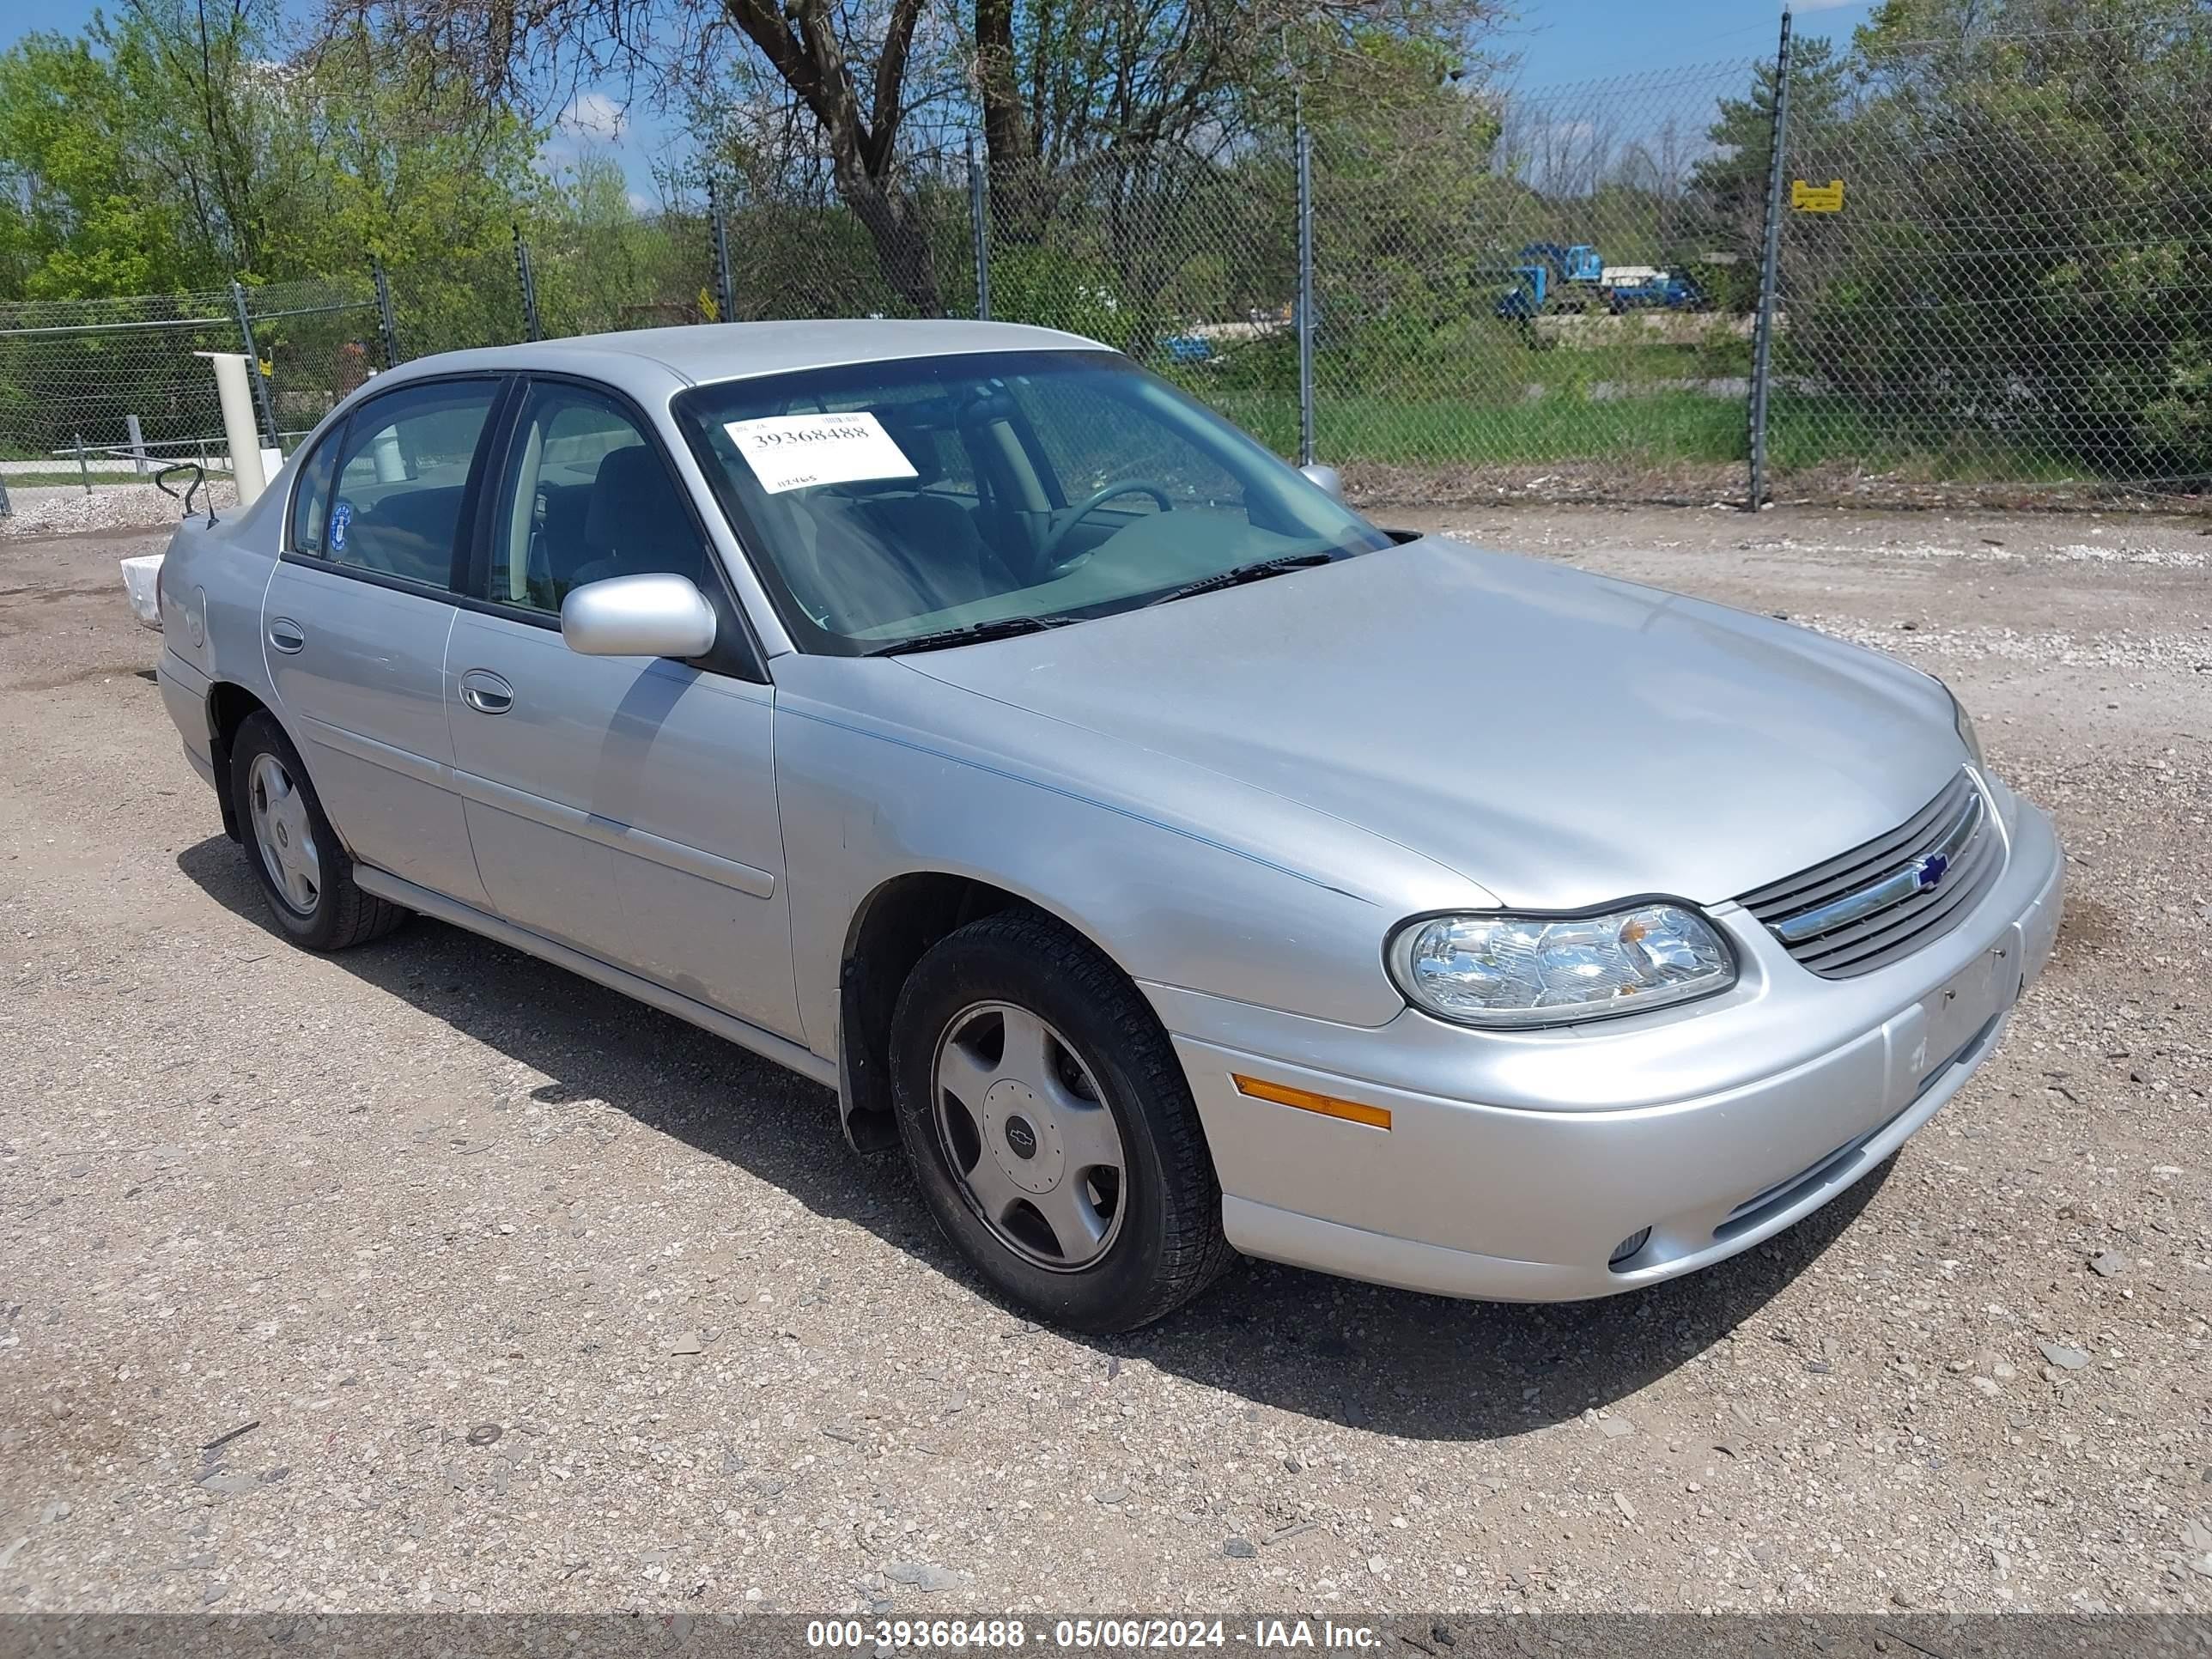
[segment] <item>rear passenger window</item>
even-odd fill
[[[471,463],[493,404],[496,386],[492,382],[422,386],[380,397],[355,412],[337,449],[331,499],[319,526],[318,547],[300,539],[300,513],[295,506],[295,545],[342,564],[445,587],[449,586]],[[315,480],[311,471],[299,494],[307,501]]]

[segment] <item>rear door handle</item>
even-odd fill
[[[514,692],[508,683],[495,673],[483,669],[472,669],[463,672],[459,680],[459,694],[463,701],[478,712],[488,714],[498,714],[507,713],[514,704]]]
[[[304,634],[296,623],[288,618],[278,617],[270,621],[267,629],[267,638],[271,647],[279,652],[287,654],[295,654],[303,649],[306,641]]]

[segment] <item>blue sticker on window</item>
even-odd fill
[[[331,514],[328,536],[329,548],[334,552],[342,552],[345,547],[348,531],[355,509],[349,500],[341,497],[334,503]]]

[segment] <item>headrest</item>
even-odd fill
[[[653,540],[677,531],[683,518],[662,462],[649,445],[641,442],[608,452],[601,461],[588,502],[583,535],[586,546],[603,554],[615,550],[645,550]],[[687,539],[696,539],[686,526],[681,531]]]

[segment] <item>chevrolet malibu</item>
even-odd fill
[[[676,328],[431,357],[376,378],[338,405],[250,509],[178,529],[161,575],[162,695],[285,934],[313,951],[360,945],[416,913],[487,935],[635,997],[831,1086],[854,1149],[902,1148],[934,1218],[983,1278],[1042,1316],[1088,1332],[1138,1327],[1200,1292],[1238,1252],[1398,1286],[1478,1298],[1557,1300],[1626,1291],[1711,1265],[1790,1225],[1885,1160],[1987,1057],[2057,929],[2063,861],[2049,821],[1988,770],[1966,715],[1940,682],[1872,653],[1710,603],[1368,523],[1336,495],[1116,353],[1064,333],[994,324],[850,322]]]

